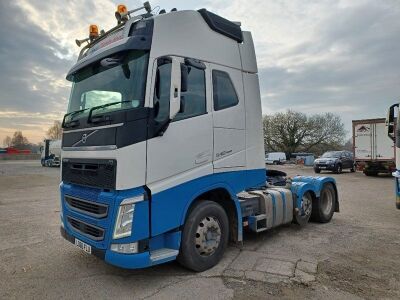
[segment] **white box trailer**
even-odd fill
[[[362,170],[367,176],[376,175],[379,173],[389,173],[395,170],[395,146],[393,141],[388,137],[384,118],[374,119],[354,120],[352,121],[353,127],[353,148],[354,156],[358,169]]]

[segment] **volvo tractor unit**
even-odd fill
[[[296,177],[288,180],[282,172],[266,171],[265,165],[260,92],[255,51],[250,32],[242,31],[239,23],[229,21],[204,9],[196,11],[162,11],[154,16],[149,4],[145,2],[144,7],[129,11],[121,4],[116,11],[117,25],[106,32],[91,24],[89,38],[76,41],[79,46],[84,44],[77,61],[67,75],[72,87],[68,109],[63,121],[61,203],[61,233],[64,238],[87,252],[104,259],[107,263],[124,268],[144,268],[177,259],[183,266],[196,271],[206,270],[219,262],[229,242],[241,244],[245,230],[260,232],[284,224],[295,222],[304,226],[310,219],[320,222],[329,222],[339,206],[335,180],[327,177]],[[143,8],[144,14],[133,15]]]

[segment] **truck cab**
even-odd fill
[[[63,121],[61,204],[61,235],[85,251],[100,257],[110,264],[125,268],[147,267],[177,258],[184,266],[197,271],[208,269],[220,260],[229,240],[241,243],[243,236],[243,225],[257,230],[266,229],[297,219],[301,222],[311,217],[311,205],[324,193],[329,196],[327,214],[320,219],[328,222],[338,207],[336,186],[333,179],[296,178],[292,190],[275,192],[276,198],[263,196],[266,186],[260,93],[255,52],[250,32],[242,31],[239,24],[227,20],[204,9],[197,11],[173,11],[154,16],[145,2],[146,13],[135,16],[124,7],[118,7],[117,13],[118,25],[104,34],[96,32],[96,27],[91,26],[91,39],[66,77],[73,83],[68,109]],[[257,189],[262,194],[249,196],[248,191]],[[266,206],[271,205],[268,223]],[[316,201],[314,210],[323,212]],[[280,203],[280,208],[271,210],[273,204]]]

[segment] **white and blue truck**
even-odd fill
[[[118,24],[106,32],[91,24],[89,38],[76,41],[79,46],[86,43],[81,51],[77,62],[68,73],[67,78],[72,84],[68,110],[63,120],[61,185],[61,233],[64,238],[87,252],[99,257],[108,263],[123,268],[144,268],[177,259],[184,266],[195,271],[202,271],[218,264],[229,242],[242,244],[244,230],[259,232],[284,224],[295,222],[304,226],[310,219],[319,222],[329,222],[335,212],[339,211],[338,193],[334,179],[327,177],[312,177],[298,176],[288,180],[279,171],[266,171],[265,165],[260,92],[255,50],[250,32],[242,31],[239,23],[229,21],[204,9],[196,11],[161,11],[154,16],[147,1],[143,7],[129,11],[123,5],[119,5],[116,14]],[[143,8],[145,13],[133,15]]]
[[[399,109],[400,103],[395,103],[389,107],[386,120],[386,125],[387,133],[389,137],[395,144],[395,154],[396,170],[392,174],[395,178],[396,208],[400,210],[400,128]]]

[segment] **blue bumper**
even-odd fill
[[[115,252],[109,250],[99,249],[93,246],[92,247],[92,254],[97,257],[103,260],[107,263],[121,268],[130,269],[145,268],[154,265],[150,258],[150,254],[148,251],[140,253],[134,254],[123,254]],[[60,230],[62,236],[67,240],[73,244],[75,243],[75,237],[71,234],[66,231],[62,226]]]

